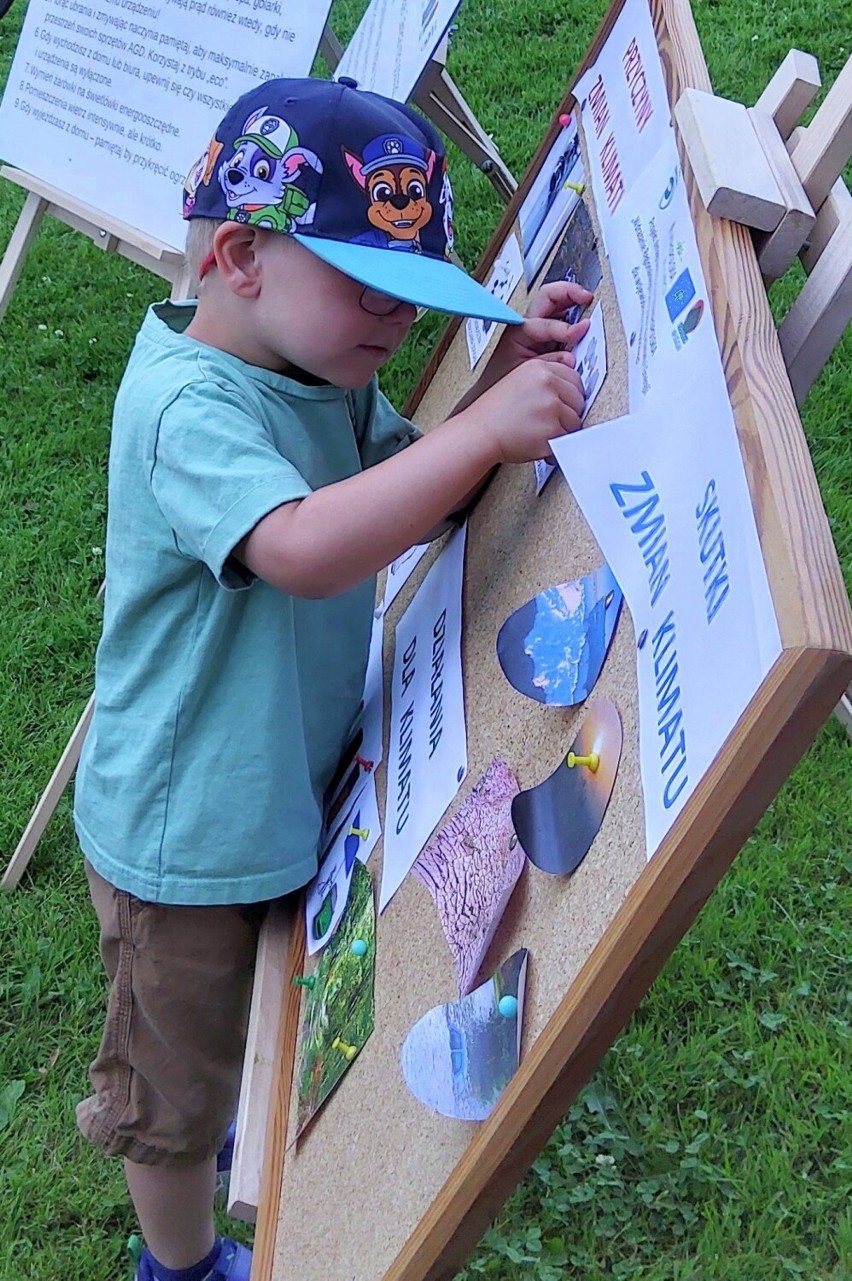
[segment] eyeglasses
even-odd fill
[[[369,314],[377,316],[389,316],[406,301],[375,289],[369,286],[364,286],[359,301],[361,308]],[[422,307],[417,307],[415,321],[420,319],[427,309]]]

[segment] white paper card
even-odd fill
[[[430,549],[431,543],[416,545],[390,563],[387,569],[387,573],[381,610],[386,613],[404,585],[408,580],[416,567]]]
[[[553,452],[631,609],[637,640],[641,771],[645,807],[647,856],[652,856],[782,650],[729,402],[697,396],[690,385],[676,384],[669,387],[664,404],[649,405],[638,413],[551,441]]]
[[[584,131],[597,213],[607,249],[610,243],[610,220],[653,156],[667,140],[673,141],[671,114],[657,45],[647,0],[626,0],[595,64],[579,80],[573,91],[581,106]]]
[[[507,304],[523,274],[523,263],[519,242],[512,234],[500,250],[485,287],[494,297]],[[471,370],[475,367],[485,350],[492,336],[501,326],[495,321],[473,317],[466,321],[466,336]]]
[[[335,72],[335,79],[345,75],[356,80],[359,88],[382,94],[400,102],[407,101],[460,6],[461,0],[372,0]]]
[[[0,109],[0,154],[8,163],[42,179],[71,196],[178,249],[183,249],[186,225],[181,216],[183,182],[227,110],[240,95],[268,78],[308,75],[332,4],[327,0],[135,0],[74,3],[64,0],[30,0]]]
[[[383,656],[384,623],[382,614],[376,614],[373,620],[361,712],[357,717],[347,749],[351,758],[334,791],[325,798],[324,817],[319,849],[324,852],[340,826],[342,813],[357,799],[365,786],[374,777],[376,769],[383,759],[384,748],[383,739],[384,703]]]
[[[576,120],[572,118],[569,124],[562,128],[539,170],[518,214],[524,256],[523,261],[527,284],[531,284],[566,224],[580,197],[578,189],[584,184],[585,173],[580,153],[580,144]]]
[[[361,794],[349,810],[335,840],[321,863],[316,877],[308,886],[305,905],[307,951],[311,956],[325,946],[343,915],[347,903],[355,859],[366,863],[381,834],[381,828],[374,777],[370,777]]]
[[[451,536],[397,626],[392,687],[383,870],[379,910],[386,907],[457,792],[467,770],[466,735],[461,656],[462,589],[466,532],[464,527]]]

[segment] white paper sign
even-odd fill
[[[607,248],[610,235],[609,220],[618,210],[625,194],[631,190],[652,158],[668,138],[673,139],[670,108],[652,22],[647,0],[626,0],[596,62],[580,79],[573,90],[581,108],[596,208]]]
[[[691,383],[669,386],[664,404],[658,400],[638,413],[551,441],[553,452],[628,602],[637,637],[641,772],[645,805],[647,856],[652,856],[782,650],[729,401],[704,396]]]
[[[305,905],[307,952],[311,956],[325,946],[344,913],[348,898],[355,859],[366,863],[381,834],[381,828],[374,777],[371,777],[358,798],[348,812],[336,838],[322,861],[315,879],[308,886]]]
[[[382,605],[382,611],[387,612],[394,600],[417,566],[430,548],[430,543],[416,545],[398,557],[388,566]]]
[[[498,255],[489,277],[484,286],[494,297],[508,304],[510,298],[523,274],[523,263],[520,247],[516,237],[512,234],[503,246]],[[466,321],[466,336],[471,370],[475,367],[485,350],[492,336],[500,327],[498,322],[474,317]]]
[[[382,613],[377,613],[373,620],[361,712],[356,720],[351,738],[344,756],[346,767],[339,771],[340,776],[335,787],[325,798],[323,826],[320,839],[320,850],[325,851],[330,840],[334,837],[341,822],[341,816],[374,777],[376,769],[383,759],[383,722],[384,716],[383,649],[384,625]]]
[[[462,591],[466,527],[451,535],[397,626],[392,688],[383,870],[379,910],[386,907],[457,792],[467,770],[466,735],[461,657]]]
[[[580,197],[580,192],[585,180],[585,172],[580,152],[580,143],[576,120],[572,118],[569,124],[562,128],[540,168],[518,214],[524,258],[524,270],[527,283],[531,284],[566,224]]]
[[[460,6],[461,0],[372,0],[335,72],[335,78],[346,76],[353,78],[361,89],[379,93],[401,102],[407,101]]]
[[[88,205],[182,250],[186,229],[181,217],[181,191],[185,178],[229,107],[240,95],[267,78],[308,75],[331,7],[328,0],[107,0],[30,0],[0,111],[0,157]]]

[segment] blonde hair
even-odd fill
[[[191,274],[189,288],[190,296],[198,296],[202,283],[199,278],[200,268],[205,259],[212,250],[214,237],[217,229],[226,220],[200,217],[189,219],[186,236],[185,253],[186,264]]]

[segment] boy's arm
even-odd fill
[[[413,545],[426,539],[427,533],[468,497],[499,462],[526,462],[549,454],[548,439],[577,428],[583,405],[582,386],[563,352],[524,364],[477,400],[476,404],[454,416],[399,453],[354,476],[319,489],[304,498],[273,509],[234,549],[234,555],[259,577],[291,595],[318,598],[340,594],[373,575]]]

